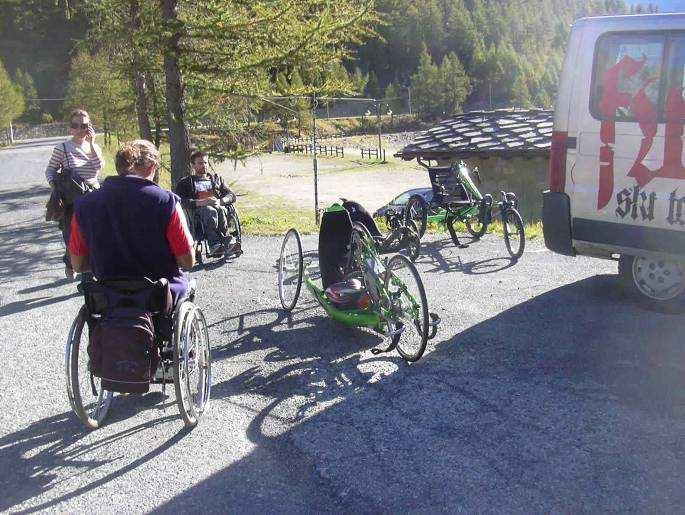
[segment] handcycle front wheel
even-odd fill
[[[427,226],[428,206],[427,202],[420,195],[413,195],[407,202],[405,210],[405,222],[413,221],[417,225],[419,238],[423,237],[426,231]]]
[[[418,272],[413,264],[407,257],[397,253],[387,262],[384,286],[390,302],[391,319],[394,326],[401,325],[403,329],[396,341],[396,347],[400,355],[408,362],[414,362],[421,358],[425,350],[429,334],[429,317],[427,300],[424,287]]]
[[[65,350],[65,362],[66,384],[69,401],[74,412],[82,423],[89,429],[95,429],[101,426],[108,412],[113,396],[112,392],[102,389],[100,379],[91,375],[89,357],[87,352],[88,338],[88,330],[86,326],[86,320],[89,315],[84,305],[79,312],[70,329]]]
[[[278,264],[278,289],[279,297],[282,307],[287,311],[291,311],[296,305],[300,294],[304,271],[302,245],[300,235],[296,229],[292,228],[285,235],[281,248]]]
[[[189,301],[185,301],[177,308],[174,318],[173,349],[173,374],[177,405],[181,416],[187,428],[195,427],[200,419],[207,409],[211,392],[211,352],[206,321],[202,310]]]
[[[411,221],[407,221],[406,226],[412,232],[408,235],[407,248],[406,246],[407,255],[412,262],[416,261],[420,255],[420,251],[421,243],[418,228],[415,222],[412,219]]]
[[[510,208],[502,214],[502,219],[505,245],[508,252],[513,260],[518,260],[523,254],[525,246],[525,235],[523,221],[517,210],[513,208]]]

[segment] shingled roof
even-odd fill
[[[549,154],[553,124],[553,111],[539,110],[511,110],[475,111],[457,115],[422,133],[412,142],[395,155],[406,160],[417,158],[430,159],[443,159],[481,157],[524,157],[545,156]]]

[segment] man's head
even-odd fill
[[[130,146],[132,154],[133,160],[129,173],[149,180],[153,180],[156,172],[161,162],[161,157],[159,152],[155,146],[149,141],[140,139],[132,141],[125,146]]]
[[[69,130],[71,135],[76,138],[85,138],[86,135],[91,122],[88,113],[82,109],[75,109],[70,113],[69,120]]]
[[[136,151],[133,147],[131,143],[125,143],[117,152],[115,158],[115,167],[118,175],[123,176],[131,173],[133,166],[138,156]]]
[[[197,150],[191,153],[190,158],[191,164],[193,169],[194,175],[201,176],[208,172],[209,165],[208,158],[207,154],[199,150]]]

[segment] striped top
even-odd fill
[[[97,182],[98,174],[104,166],[104,161],[100,147],[95,143],[92,144],[95,151],[95,156],[91,157],[80,147],[71,140],[59,144],[54,147],[52,155],[45,171],[45,175],[48,182],[52,182],[57,171],[62,167],[70,169],[77,175],[88,182]],[[67,152],[66,157],[64,151],[65,147]]]

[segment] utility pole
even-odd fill
[[[382,133],[381,124],[381,101],[377,100],[377,118],[378,140],[378,158],[381,159],[382,146],[381,131]]]
[[[316,150],[316,110],[317,106],[316,95],[314,94],[312,98],[312,147],[313,161],[314,183],[314,197],[315,219],[317,225],[319,225],[320,221],[318,206],[318,166]]]
[[[412,108],[411,91],[411,87],[409,86],[407,86],[408,94],[408,104],[410,117],[412,114]]]

